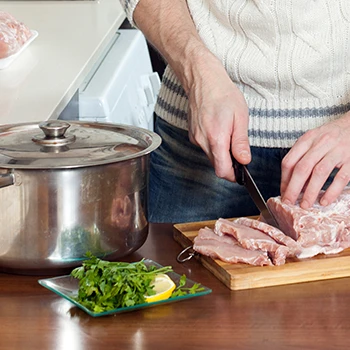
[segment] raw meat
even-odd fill
[[[250,227],[252,226],[243,225],[239,223],[230,221],[226,219],[220,218],[216,221],[214,231],[217,235],[222,236],[226,234],[231,235],[238,241],[243,248],[251,250],[259,250],[267,252],[269,256],[271,256],[274,265],[284,265],[287,256],[290,252],[287,246],[279,244],[272,238],[267,234],[257,229]]]
[[[4,11],[0,11],[0,59],[8,57],[16,53],[23,46],[25,42],[31,38],[32,33],[25,25],[10,14]]]
[[[213,239],[226,244],[230,244],[235,245],[239,244],[237,240],[232,236],[224,234],[222,235],[217,235],[214,230],[207,227],[206,227],[199,230],[198,235],[201,239]]]
[[[298,242],[290,237],[286,235],[280,230],[264,222],[246,217],[242,217],[234,220],[235,223],[250,227],[258,230],[268,235],[272,238],[277,242],[289,248],[288,256],[294,256],[301,253],[302,248]]]
[[[302,252],[296,256],[300,258],[311,257],[321,253],[328,254],[332,254],[337,253],[350,246],[350,189],[348,186],[334,203],[324,207],[319,204],[319,200],[325,191],[321,191],[317,201],[312,208],[305,210],[300,207],[300,201],[298,200],[295,205],[289,205],[282,203],[280,196],[271,198],[267,201],[268,206],[275,216],[280,228],[284,233],[297,241],[302,247]]]
[[[195,238],[193,248],[196,251],[201,254],[230,263],[238,263],[240,262],[252,265],[264,266],[265,265],[273,265],[266,252],[255,250],[251,250],[245,249],[233,238],[225,235],[221,236],[216,235],[212,229],[206,227],[199,230],[198,234]]]
[[[316,203],[313,207],[306,210],[300,207],[300,199],[293,205],[288,205],[281,202],[281,196],[268,199],[267,204],[277,220],[280,229],[275,228],[260,220],[256,220],[244,217],[239,218],[232,221],[220,218],[216,221],[214,230],[207,228],[201,229],[194,241],[194,249],[202,254],[231,263],[242,262],[254,265],[271,265],[270,257],[275,265],[283,265],[287,256],[291,256],[299,258],[308,258],[322,253],[327,254],[334,254],[350,247],[350,187],[346,187],[343,192],[335,202],[326,207],[320,205],[319,200],[325,191],[321,191]]]

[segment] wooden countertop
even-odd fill
[[[39,35],[20,55],[9,67],[0,71],[0,124],[43,121],[51,118],[56,120],[75,93],[125,18],[125,14],[119,0],[63,1],[44,1],[0,1],[0,9],[9,13],[32,29],[37,31]]]
[[[38,276],[23,276],[0,273],[0,349],[67,349],[71,350],[78,349],[192,349],[274,349],[278,350],[289,349],[307,350],[312,349],[348,349],[350,325],[350,278],[346,278],[323,281],[232,292],[220,282],[195,259],[182,264],[176,263],[176,257],[182,247],[172,238],[172,225],[160,224],[152,224],[150,230],[150,234],[144,246],[125,260],[136,261],[144,257],[152,259],[163,265],[171,265],[178,274],[185,273],[190,279],[200,282],[213,290],[211,294],[179,302],[112,316],[93,318],[58,296],[38,284]]]

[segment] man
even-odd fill
[[[299,197],[302,209],[312,207],[322,187],[328,188],[320,201],[321,205],[331,204],[338,196],[350,180],[350,61],[347,53],[350,42],[350,1],[319,0],[310,2],[286,0],[176,0],[121,0],[130,21],[141,30],[168,63],[155,111],[158,116],[156,130],[163,137],[163,144],[151,157],[150,209],[149,220],[155,222],[179,222],[256,214],[256,210],[245,189],[236,184],[230,153],[242,164],[247,164],[265,198],[281,194],[284,202],[295,203]]]

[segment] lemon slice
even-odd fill
[[[172,280],[167,274],[158,274],[155,278],[152,284],[154,286],[154,290],[156,294],[149,296],[145,295],[145,300],[149,303],[168,299],[169,298],[176,287],[176,285]]]

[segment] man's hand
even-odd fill
[[[188,92],[190,110],[189,121],[189,137],[192,143],[199,145],[207,155],[214,167],[217,176],[234,182],[235,180],[230,151],[238,161],[243,164],[249,164],[251,157],[248,136],[248,108],[245,100],[241,92],[230,79],[221,63],[211,53],[198,58],[198,62],[195,66],[195,71],[191,73],[194,78]]]
[[[201,147],[210,159],[218,176],[235,182],[234,173],[230,154],[231,150],[235,158],[243,164],[248,164],[251,159],[247,133],[248,125],[248,109],[242,94],[229,77],[222,64],[208,49],[204,44],[195,27],[188,9],[186,0],[166,0],[162,1],[146,0],[141,0],[136,7],[134,13],[135,22],[155,48],[161,53],[180,81],[189,99],[190,114],[189,119],[189,136],[191,141]]]
[[[339,170],[332,183],[326,191],[320,201],[321,205],[325,206],[333,202],[338,197],[350,180],[350,111],[341,118],[314,129],[307,132],[298,140],[285,157],[282,162],[282,170],[281,189],[282,201],[294,204],[301,192],[304,192],[300,206],[305,209],[310,207],[314,204],[321,189],[329,176],[334,169],[338,168]]]

